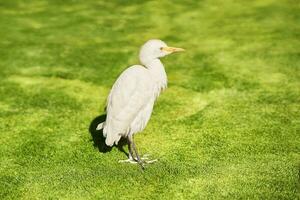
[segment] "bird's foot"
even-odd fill
[[[145,154],[140,158],[142,163],[150,164],[155,162],[159,160],[157,159],[150,160],[149,157],[150,155],[149,154]]]
[[[121,163],[125,163],[138,164],[137,160],[136,160],[132,158],[129,158],[125,160],[120,160],[117,162]]]
[[[141,164],[150,164],[155,162],[159,160],[157,159],[150,160],[149,158],[149,154],[146,154],[144,155],[140,158]],[[124,160],[120,160],[117,162],[122,163],[128,163],[135,164],[139,164],[139,162],[137,158],[129,157],[128,159]]]

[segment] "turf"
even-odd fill
[[[0,0],[0,149],[0,199],[299,199],[300,147],[300,6],[298,0],[229,1],[121,1],[66,1],[52,0],[46,1]],[[104,148],[100,132],[94,130],[96,122],[103,119],[106,96],[118,75],[127,67],[138,62],[138,50],[143,43],[152,38],[160,38],[170,45],[186,48],[187,52],[163,58],[168,76],[169,86],[156,103],[152,118],[144,131],[135,137],[140,153],[150,153],[153,158],[158,158],[159,162],[147,166],[143,173],[137,165],[121,164],[117,161],[126,158],[126,154],[115,147],[111,149]]]

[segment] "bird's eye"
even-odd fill
[[[163,50],[163,47],[160,47],[160,50]]]

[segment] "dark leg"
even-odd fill
[[[144,167],[141,159],[140,158],[140,157],[137,150],[136,146],[134,142],[133,136],[131,135],[127,138],[129,139],[129,143],[130,143],[133,149],[136,156],[136,158],[142,169],[144,169]]]
[[[141,158],[139,155],[133,139],[133,136],[128,136],[127,138],[128,144],[128,148],[129,152],[128,159],[126,160],[119,160],[119,163],[126,163],[139,164],[144,171],[144,164],[148,164],[153,163],[157,161],[157,159],[151,160],[149,160],[148,155],[145,155]]]
[[[135,157],[134,156],[132,148],[132,143],[129,137],[127,137],[128,144],[129,158],[130,160],[134,160],[137,161]]]

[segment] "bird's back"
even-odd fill
[[[111,90],[107,100],[107,117],[106,121],[104,125],[103,133],[106,138],[106,144],[111,146],[115,143],[117,143],[122,136],[126,136],[131,133],[130,126],[134,121],[135,119],[144,108],[148,106],[149,108],[149,102],[153,101],[153,84],[151,81],[151,77],[148,70],[142,66],[138,65],[134,65],[125,70],[118,78],[114,84]]]

